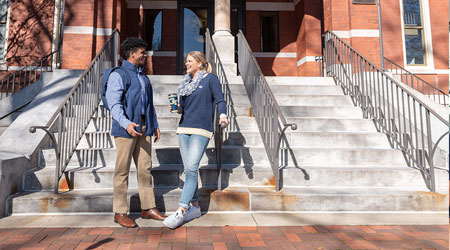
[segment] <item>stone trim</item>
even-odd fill
[[[297,57],[295,52],[253,52],[253,55],[256,57],[266,57],[283,58],[295,58]]]
[[[297,64],[297,68],[298,67],[307,62],[315,62],[315,57],[317,56],[306,56],[302,58],[303,59],[298,60],[296,66]]]
[[[331,31],[334,33],[340,38],[344,38],[361,37],[379,37],[379,30],[377,29],[352,29],[354,30],[342,31]]]
[[[176,55],[176,51],[146,51],[146,55],[148,56],[152,56],[169,57],[175,57]]]
[[[112,29],[110,28],[95,28],[91,26],[65,26],[64,29],[64,34],[81,34],[94,35],[94,34],[98,36],[110,36],[112,33]]]
[[[289,3],[271,2],[246,2],[246,10],[261,11],[295,11],[295,6],[294,2]]]

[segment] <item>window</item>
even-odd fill
[[[405,37],[406,59],[407,65],[424,65],[426,64],[424,36],[424,28],[422,16],[421,0],[403,0],[404,31]]]
[[[145,10],[144,13],[144,38],[146,42],[147,40],[148,46],[147,50],[158,51],[163,50],[161,49],[162,39],[161,33],[162,27],[162,11],[160,10]]]
[[[4,1],[0,1],[0,60],[4,60],[6,55],[5,51],[7,42],[7,21],[9,5],[9,1],[5,0]]]
[[[278,12],[260,12],[261,42],[261,52],[279,52],[279,33],[278,16]]]

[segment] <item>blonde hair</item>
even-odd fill
[[[187,56],[189,56],[193,57],[196,61],[201,63],[201,69],[206,69],[204,70],[208,73],[211,73],[212,71],[211,65],[210,64],[207,60],[205,54],[199,51],[192,51],[188,53]]]

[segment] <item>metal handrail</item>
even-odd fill
[[[403,83],[409,86],[427,96],[431,99],[440,104],[447,106],[449,105],[449,95],[446,93],[440,90],[423,79],[412,73],[394,62],[388,58],[384,57],[384,69],[387,70],[394,75],[399,75],[402,83]]]
[[[379,130],[387,135],[392,147],[401,150],[409,166],[420,170],[426,185],[432,192],[436,192],[433,157],[437,146],[448,133],[449,122],[446,117],[442,116],[419,99],[413,93],[359,53],[344,41],[328,30],[324,33],[325,49],[324,55],[326,75],[334,78],[337,84],[341,86],[345,94],[350,96],[355,105],[361,107],[365,118],[372,119]],[[443,134],[432,134],[435,126],[446,128]],[[435,143],[432,142],[435,137]]]
[[[102,82],[101,75],[103,69],[115,67],[118,65],[118,59],[119,31],[115,29],[105,44],[95,57],[62,103],[49,121],[45,126],[31,126],[29,130],[32,134],[38,129],[42,129],[49,134],[55,149],[56,161],[54,191],[57,195],[59,187],[59,181],[63,174],[65,174],[65,170],[81,139],[90,121],[98,110],[101,97]],[[54,128],[57,125],[57,139],[51,132]]]
[[[49,72],[53,71],[53,64],[52,64],[55,53],[58,59],[59,57],[59,51],[55,51],[37,60],[31,64],[23,67],[5,76],[0,82],[0,100],[7,97],[36,82],[40,80],[41,72]],[[8,71],[8,65],[6,69]],[[21,86],[19,87],[15,85]]]
[[[231,92],[229,86],[229,82],[226,75],[223,65],[221,61],[215,45],[211,37],[209,29],[206,29],[206,43],[205,50],[208,63],[211,65],[212,72],[218,77],[221,84],[222,90],[227,107],[227,117],[230,122],[234,113],[231,109],[232,98],[231,97]],[[225,125],[219,124],[219,118],[218,109],[216,105],[215,114],[215,123],[214,127],[215,145],[216,162],[217,172],[218,173],[217,178],[218,185],[217,189],[222,192],[222,184],[221,180],[222,172],[222,156],[223,134],[224,131],[227,126]]]
[[[274,174],[276,185],[276,190],[280,191],[280,167],[279,156],[281,141],[288,127],[294,130],[298,129],[296,123],[287,123],[285,118],[262,72],[241,29],[238,34],[238,50],[239,58],[238,60],[239,70],[252,106],[252,111],[258,125],[262,140]]]

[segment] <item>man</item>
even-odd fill
[[[153,93],[150,81],[143,71],[146,58],[145,49],[148,43],[136,37],[129,37],[121,45],[121,49],[126,58],[121,68],[114,71],[109,75],[106,93],[106,99],[112,115],[113,121],[111,133],[114,137],[117,150],[117,155],[113,185],[114,189],[113,205],[114,221],[124,227],[134,227],[138,226],[127,214],[128,210],[127,199],[128,181],[131,159],[133,157],[137,170],[139,196],[142,210],[141,217],[149,219],[163,220],[166,216],[162,215],[156,207],[151,172],[152,165],[151,158],[151,138],[153,134],[155,144],[160,138],[160,132],[157,121],[156,113],[153,104]]]

